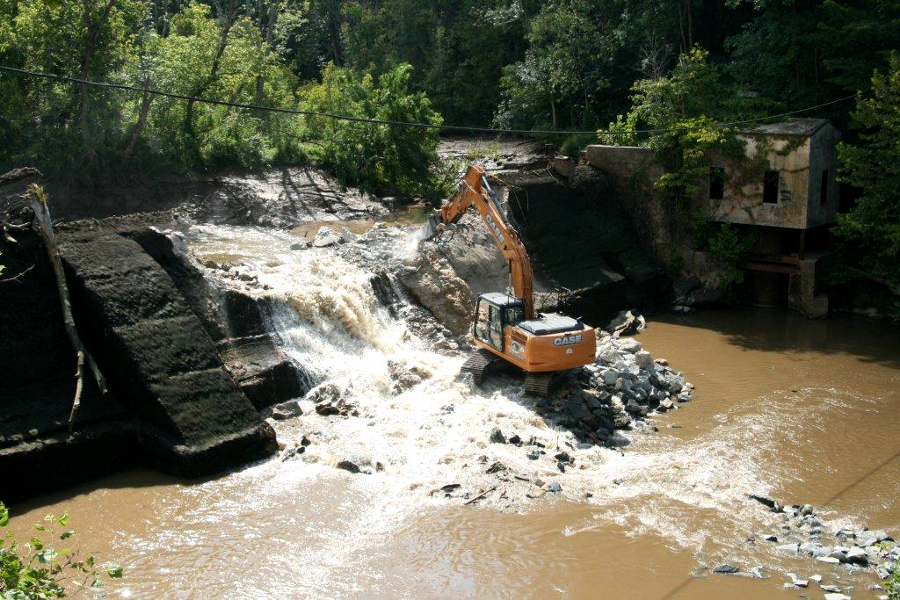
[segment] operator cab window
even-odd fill
[[[510,307],[506,309],[506,323],[513,326],[517,325],[524,320],[524,309],[521,307]]]
[[[489,303],[483,299],[479,300],[475,328],[475,337],[485,342],[489,342],[488,328],[489,310]]]
[[[489,305],[489,334],[490,338],[489,343],[498,349],[502,349],[502,326],[501,309],[494,305]]]

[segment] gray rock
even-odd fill
[[[847,562],[855,564],[864,565],[868,565],[868,556],[865,550],[858,547],[854,547],[849,550],[846,554],[846,558]]]
[[[813,557],[825,556],[829,554],[828,550],[820,544],[813,542],[806,542],[800,545],[800,551],[805,553]]]
[[[836,546],[828,555],[830,558],[835,559],[843,563],[848,562],[847,557],[847,550]]]
[[[320,248],[333,246],[342,243],[343,241],[342,237],[331,229],[325,226],[321,226],[312,243],[312,247]]]
[[[568,453],[563,451],[555,455],[554,458],[559,461],[565,463],[570,463],[574,462],[572,458]]]
[[[495,426],[491,431],[489,438],[490,443],[498,443],[503,444],[507,441],[500,428]]]
[[[643,369],[650,369],[654,363],[652,355],[648,352],[643,350],[639,350],[635,355],[635,360],[637,365]]]
[[[838,587],[833,585],[822,585],[820,586],[823,591],[827,593],[840,593],[841,591],[842,590]]]
[[[808,504],[804,504],[801,508],[800,511],[800,515],[804,516],[811,515],[814,513],[814,509],[812,505]]]
[[[358,236],[350,231],[345,227],[342,226],[340,236],[344,243],[351,243],[357,240],[359,236]]]
[[[839,559],[828,556],[821,556],[816,558],[816,560],[828,564],[840,564],[841,561]]]
[[[290,250],[295,251],[305,250],[305,249],[309,248],[309,243],[304,239],[295,242],[290,245]]]
[[[772,534],[767,534],[762,537],[763,540],[769,542],[773,542],[773,543],[778,541],[778,537],[776,535]]]
[[[549,482],[543,485],[542,489],[550,493],[558,493],[562,491],[561,485],[557,482]]]
[[[882,530],[871,531],[867,530],[860,533],[856,536],[858,545],[865,547],[871,546],[879,542],[892,539]]]
[[[607,325],[607,330],[611,332],[614,338],[618,338],[623,335],[629,335],[645,328],[646,324],[645,318],[635,311],[620,311],[616,317]]]
[[[286,420],[302,416],[303,412],[302,409],[297,401],[289,401],[273,407],[271,417],[276,420]]]
[[[643,349],[642,343],[632,338],[622,338],[619,342],[619,349],[621,352],[628,353],[633,355],[637,353]]]
[[[738,573],[740,569],[732,565],[728,564],[722,564],[713,569],[713,573],[727,574],[731,574]]]
[[[628,401],[625,408],[628,413],[635,415],[645,416],[649,413],[649,409],[645,406],[642,406],[632,399]]]
[[[777,551],[795,554],[799,553],[799,549],[800,547],[799,543],[790,543],[775,547]]]
[[[615,386],[618,378],[619,378],[618,374],[615,370],[611,369],[607,369],[601,373],[602,380],[604,385],[611,386]]]
[[[824,596],[824,600],[853,600],[850,596],[845,595],[841,593],[826,593]]]
[[[343,460],[336,463],[336,468],[344,470],[354,474],[360,473],[360,467],[354,463],[348,460]]]

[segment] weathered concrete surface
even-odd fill
[[[138,243],[114,232],[81,230],[60,235],[60,250],[72,291],[76,319],[84,325],[82,335],[109,380],[110,388],[117,392],[128,409],[152,426],[143,431],[142,440],[148,459],[164,469],[187,475],[210,473],[271,454],[275,449],[275,435],[226,371],[198,317],[189,308],[166,271],[145,252]]]
[[[586,148],[585,155],[588,163],[608,176],[612,192],[622,202],[643,247],[660,264],[681,272],[682,277],[674,284],[673,299],[676,304],[695,306],[714,302],[720,299],[725,290],[725,271],[704,253],[693,248],[693,231],[689,222],[678,216],[674,202],[667,201],[655,188],[654,184],[665,172],[652,149],[643,147],[593,145]],[[706,205],[699,196],[690,208],[699,210]]]

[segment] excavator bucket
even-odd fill
[[[441,214],[439,210],[434,210],[429,216],[427,222],[423,225],[422,232],[422,239],[427,240],[433,237],[441,225],[442,225]]]

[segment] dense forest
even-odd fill
[[[150,89],[253,106],[297,109],[368,118],[444,125],[553,130],[553,141],[567,154],[599,138],[618,143],[660,144],[686,165],[672,185],[685,191],[700,170],[703,148],[728,142],[717,123],[825,105],[804,115],[830,117],[846,135],[846,181],[864,186],[860,211],[840,224],[847,240],[873,234],[886,254],[860,262],[900,291],[896,260],[900,253],[900,220],[897,191],[897,151],[898,61],[890,56],[900,45],[900,3],[896,0],[548,0],[0,0],[0,66],[128,86],[138,90],[100,88],[7,72],[0,73],[1,166],[32,163],[46,170],[91,176],[103,172],[181,170],[310,162],[327,167],[347,184],[409,196],[439,197],[447,187],[436,157],[439,130],[367,124],[199,102],[153,94]],[[639,136],[634,131],[650,128],[677,131],[688,123],[694,134]]]

